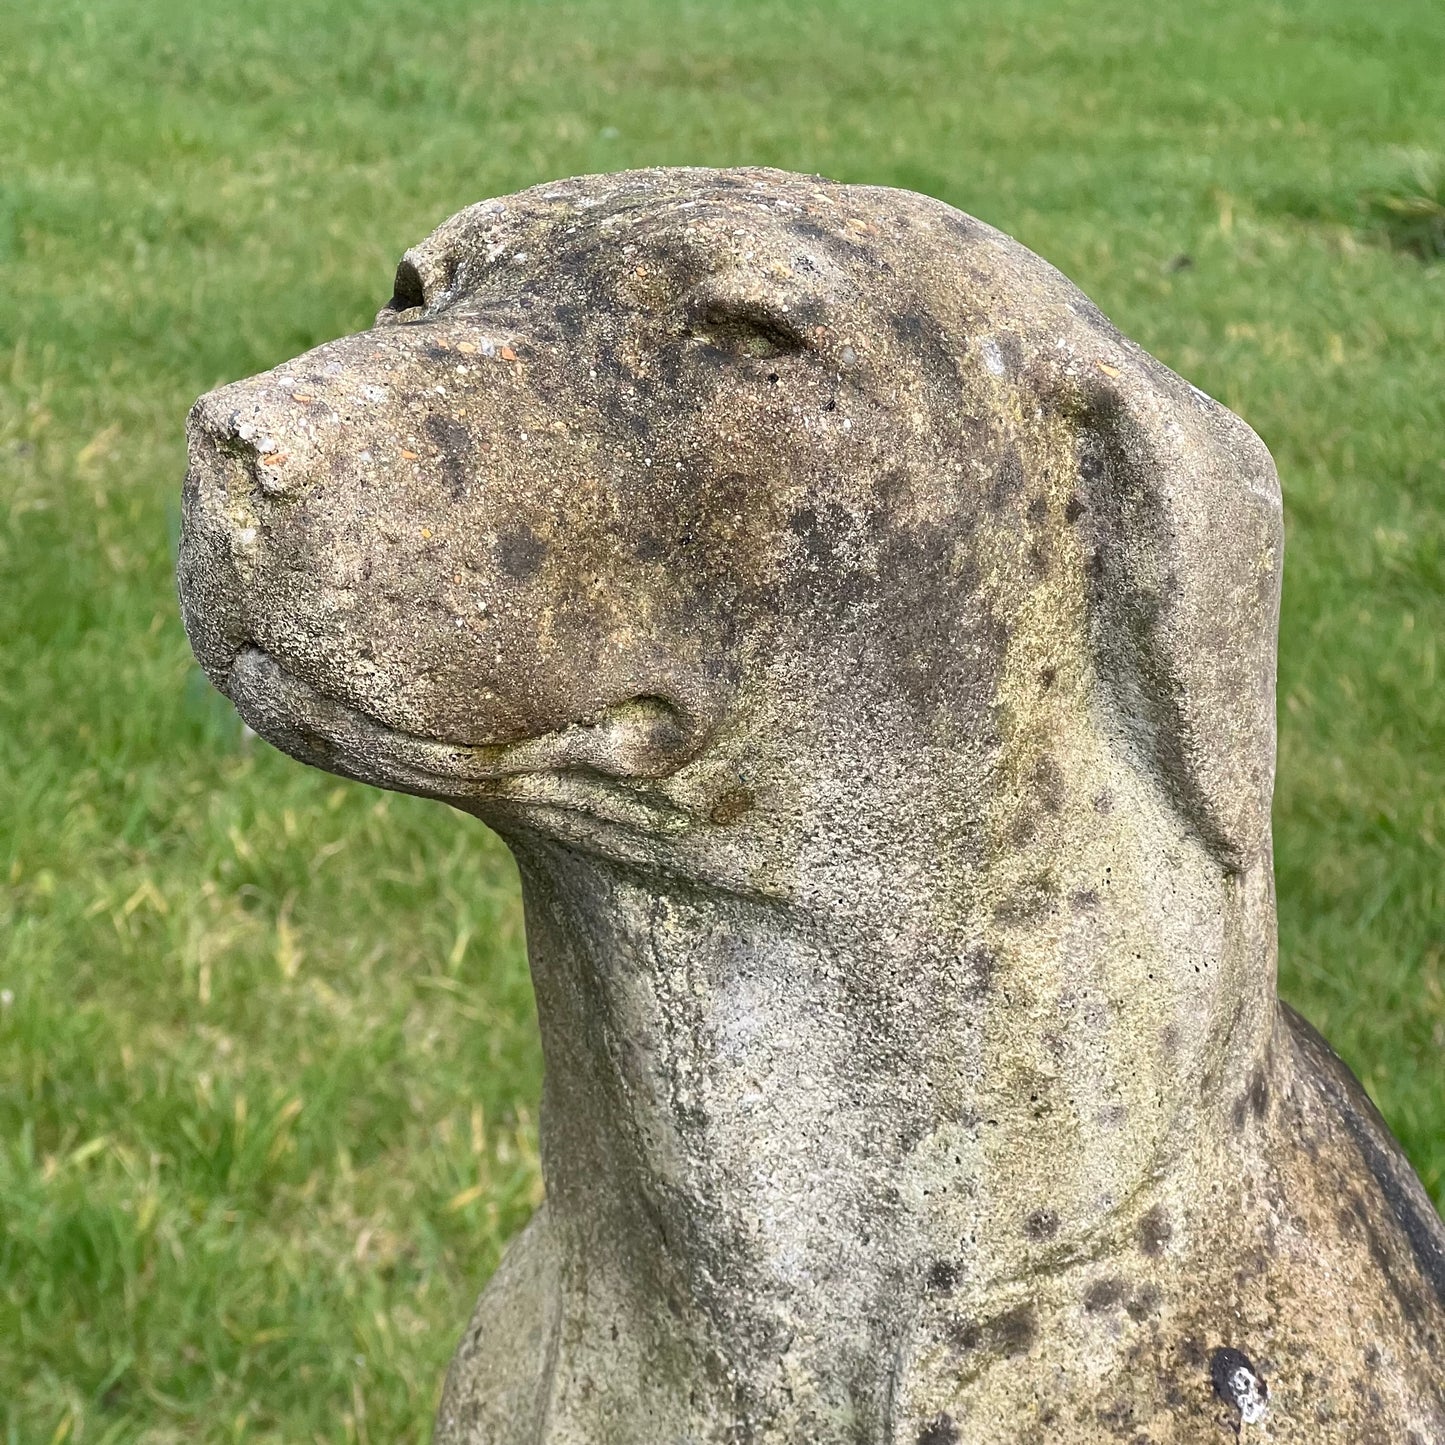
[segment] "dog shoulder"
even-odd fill
[[[550,1360],[557,1289],[556,1272],[544,1203],[509,1247],[480,1298],[454,1356],[445,1383],[435,1425],[435,1445],[493,1445],[528,1436],[523,1424],[541,1416]]]
[[[1384,1243],[1376,1236],[1383,1225],[1403,1243],[1434,1315],[1445,1327],[1445,1226],[1382,1115],[1352,1071],[1312,1025],[1288,1004],[1280,1003],[1281,1019],[1297,1060],[1296,1081],[1328,1115],[1327,1128],[1349,1142],[1359,1164],[1348,1173],[1374,1186],[1365,1192],[1348,1187],[1352,1181],[1341,1179],[1340,1202],[1359,1217],[1359,1223],[1370,1234],[1372,1253],[1381,1254]],[[1445,1337],[1436,1343],[1445,1356]],[[1336,1160],[1342,1153],[1330,1151]]]

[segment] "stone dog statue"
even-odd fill
[[[444,1445],[1030,1445],[1255,1440],[1304,1445],[1441,1445],[1445,1440],[1445,1230],[1378,1114],[1327,1045],[1276,999],[1270,824],[1282,511],[1271,457],[1244,423],[1131,344],[1060,274],[1003,235],[930,198],[762,170],[658,170],[565,181],[466,209],[405,256],[376,327],[201,398],[192,414],[179,580],[186,623],[200,663],[258,733],[306,763],[475,813],[508,841],[519,864],[546,1063],[542,1143],[547,1199],[483,1295],[451,1368],[436,1427]]]

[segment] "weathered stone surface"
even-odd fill
[[[437,1426],[441,1442],[999,1445],[1246,1440],[1433,1445],[1445,1440],[1445,1231],[1388,1132],[1344,1066],[1276,997],[1269,817],[1281,528],[1275,469],[1248,427],[1123,338],[1065,278],[1008,238],[928,198],[765,171],[667,170],[566,181],[465,210],[405,257],[378,327],[203,398],[193,412],[181,566],[185,619],[200,662],[258,732],[307,763],[454,803],[499,830],[519,859],[547,1068],[542,1131],[548,1200],[484,1294],[450,1371]]]

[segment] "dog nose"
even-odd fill
[[[290,443],[288,432],[275,418],[278,407],[265,388],[252,381],[226,386],[203,396],[193,407],[187,423],[188,467],[183,493],[178,575],[182,614],[193,650],[204,669],[222,691],[227,691],[232,663],[249,636],[246,600],[250,579],[261,560],[266,518],[271,505],[300,490],[305,478],[306,447]]]
[[[194,653],[213,683],[226,692],[232,662],[246,638],[240,558],[250,496],[254,495],[255,483],[244,473],[244,463],[224,451],[204,398],[188,419],[188,468],[183,490],[177,577],[182,616]]]
[[[304,485],[303,444],[274,414],[265,397],[243,383],[219,389],[200,399],[192,413],[192,447],[209,445],[222,457],[239,466],[248,482],[265,497],[280,498],[298,493]]]

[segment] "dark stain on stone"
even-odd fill
[[[1120,1398],[1098,1411],[1098,1420],[1117,1437],[1121,1437],[1131,1432],[1133,1427],[1134,1407],[1129,1401]]]
[[[1042,494],[1031,499],[1028,506],[1027,513],[1029,520],[1036,524],[1043,522],[1047,515],[1047,500]]]
[[[798,540],[806,558],[820,568],[831,568],[837,555],[832,528],[827,524],[839,522],[839,518],[822,519],[814,506],[804,506],[793,512],[788,519],[789,530]]]
[[[917,1445],[956,1445],[960,1438],[958,1427],[948,1413],[942,1413],[923,1426],[917,1438]]]
[[[1032,1303],[1024,1303],[981,1322],[973,1320],[954,1320],[949,1324],[948,1335],[951,1344],[962,1353],[983,1349],[1006,1358],[1026,1353],[1037,1338],[1037,1315]]]
[[[1161,1255],[1173,1237],[1173,1228],[1163,1207],[1155,1204],[1140,1219],[1137,1226],[1137,1235],[1140,1249],[1145,1254],[1153,1258]]]
[[[522,523],[499,536],[496,545],[497,565],[506,576],[517,581],[525,581],[535,576],[540,569],[547,555],[547,545],[527,524]]]
[[[967,997],[977,1001],[989,993],[997,967],[997,961],[991,950],[980,944],[968,950],[962,957],[965,974],[964,990]]]
[[[730,825],[744,816],[755,805],[755,796],[752,791],[740,786],[727,789],[713,802],[708,814],[709,819],[712,823],[722,826]]]
[[[1109,1277],[1092,1282],[1084,1294],[1084,1307],[1087,1313],[1099,1313],[1109,1309],[1120,1303],[1127,1291],[1123,1282],[1117,1278]]]
[[[1037,1320],[1033,1305],[1025,1303],[1001,1314],[987,1323],[986,1332],[999,1351],[1007,1357],[1026,1353],[1033,1343],[1037,1334]]]
[[[1051,755],[1043,754],[1033,764],[1031,780],[1044,810],[1051,814],[1056,814],[1061,810],[1065,795],[1063,770]]]
[[[1097,890],[1091,889],[1075,891],[1070,897],[1070,907],[1077,915],[1093,911],[1098,906],[1099,898]]]
[[[904,312],[888,316],[888,323],[909,361],[921,370],[925,384],[934,394],[935,402],[950,404],[961,395],[962,387],[951,349],[937,320],[925,314],[913,312]]]
[[[955,1288],[959,1278],[958,1265],[946,1260],[937,1260],[930,1266],[927,1276],[927,1286],[929,1293],[937,1295],[950,1295]]]
[[[1126,1313],[1137,1323],[1141,1323],[1146,1319],[1158,1313],[1162,1302],[1162,1292],[1156,1285],[1146,1284],[1138,1288],[1125,1304]]]
[[[1040,1242],[1049,1240],[1057,1234],[1060,1222],[1058,1214],[1054,1210],[1045,1208],[1034,1211],[1025,1218],[1024,1231],[1028,1238]]]
[[[1243,1132],[1247,1116],[1247,1103],[1246,1096],[1241,1096],[1235,1099],[1231,1109],[1231,1122],[1234,1132],[1239,1133]]]
[[[1024,473],[1021,459],[1016,448],[1009,447],[999,461],[990,487],[990,505],[995,510],[1002,510],[1022,493],[1024,486]]]
[[[1064,509],[1064,517],[1066,522],[1070,524],[1076,523],[1086,510],[1086,506],[1078,494],[1074,493],[1069,497]]]
[[[803,605],[835,607],[843,620],[857,618],[859,602],[873,600],[887,619],[857,663],[887,678],[937,746],[944,730],[978,740],[992,734],[996,726],[989,712],[998,694],[998,676],[1008,641],[1008,632],[985,598],[977,597],[978,567],[954,562],[961,530],[971,526],[971,499],[964,499],[951,517],[924,525],[902,522],[898,506],[882,508],[861,524],[876,542],[875,568],[830,567],[845,576],[823,578],[824,593],[806,576],[799,583],[811,587]],[[914,590],[923,578],[932,605],[919,608]],[[838,524],[857,530],[861,523],[847,512]]]
[[[442,413],[428,413],[423,423],[423,428],[430,442],[437,448],[442,474],[453,500],[460,501],[466,496],[469,458],[472,447],[471,437],[466,427],[454,418]]]
[[[1057,669],[1051,665],[1040,670],[1039,677],[1040,686],[1043,691],[1047,691],[1051,689],[1057,678]]]
[[[949,208],[942,217],[945,229],[951,232],[968,247],[977,240],[979,225],[974,219],[966,214]],[[933,176],[929,172],[926,178],[932,182]],[[921,186],[916,186],[911,189],[926,189]]]
[[[1209,1353],[1206,1347],[1196,1336],[1188,1335],[1180,1340],[1176,1351],[1184,1368],[1191,1371],[1195,1371],[1204,1367],[1209,1357]]]
[[[562,300],[555,303],[553,310],[554,316],[564,334],[574,336],[583,332],[590,318],[588,309],[574,302]]]
[[[994,908],[994,917],[999,923],[1017,925],[1036,921],[1048,912],[1056,896],[1056,886],[1050,874],[1040,873],[1025,880]]]
[[[1256,1067],[1251,1076],[1248,1095],[1249,1107],[1256,1119],[1264,1119],[1268,1112],[1270,1096],[1269,1082],[1262,1068]]]

